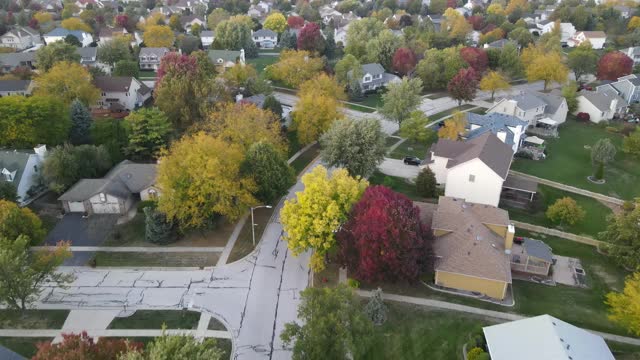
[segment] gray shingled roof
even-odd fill
[[[537,193],[538,184],[537,182],[520,177],[509,174],[503,184],[503,187],[520,190],[531,193]]]
[[[363,72],[366,74],[368,73],[372,75],[384,74],[385,71],[383,67],[378,63],[370,63],[368,64],[363,64],[362,67]]]
[[[21,62],[30,62],[35,63],[35,52],[25,52],[23,53],[16,53],[0,54],[0,65],[4,66],[13,67],[21,66]]]
[[[526,111],[532,109],[542,106],[546,106],[546,102],[541,99],[537,96],[530,92],[523,92],[522,94],[509,98],[512,100],[517,101],[519,108]]]
[[[134,79],[131,77],[123,77],[101,76],[97,76],[94,80],[94,84],[98,88],[104,92],[128,92],[130,88],[131,84]],[[140,88],[137,92],[141,94],[147,94],[150,90],[144,83],[140,82]]]
[[[13,91],[26,91],[28,88],[31,82],[31,80],[0,80],[0,92]]]
[[[122,198],[126,197],[130,194],[137,193],[155,183],[156,173],[156,164],[140,164],[125,160],[108,171],[110,172],[101,179],[82,179],[66,192],[58,198],[62,201],[84,201],[99,193],[105,193]]]
[[[225,61],[236,62],[238,58],[239,58],[241,54],[240,51],[226,50],[209,50],[208,53],[209,58],[216,64],[218,59],[221,59]]]
[[[554,114],[565,100],[562,96],[558,95],[552,91],[552,92],[547,94],[538,92],[535,93],[535,96],[541,100],[546,103],[545,112],[549,114]]]
[[[544,260],[550,263],[553,261],[553,256],[551,248],[545,243],[539,240],[532,239],[528,238],[524,238],[523,246],[527,254],[534,257]]]
[[[581,91],[578,96],[582,96],[590,102],[597,108],[602,111],[607,111],[610,109],[611,101],[617,98],[618,100],[618,107],[622,106],[626,103],[623,99],[618,96],[611,93],[601,93],[593,91]]]
[[[256,36],[261,37],[259,36],[266,37],[277,37],[277,33],[271,30],[264,28],[254,32],[253,34],[254,38]]]
[[[204,30],[200,32],[200,37],[213,37],[215,33],[214,32],[213,30]]]
[[[486,132],[490,132],[496,135],[503,130],[506,134],[505,143],[509,145],[514,145],[514,134],[508,127],[515,127],[519,126],[526,127],[528,123],[514,116],[500,113],[491,113],[484,115],[467,112],[466,114],[468,123],[479,126],[480,127],[470,131],[466,134],[466,139],[472,139],[478,137]]]
[[[167,53],[171,50],[165,47],[156,48],[152,47],[142,47],[144,48],[140,48],[140,51],[139,56],[148,55],[155,55],[159,58],[161,58]]]
[[[16,186],[20,183],[21,178],[23,174],[29,158],[29,156],[33,154],[33,151],[5,150],[0,150],[0,169],[5,168],[11,172],[16,171],[16,173],[13,182]]]
[[[82,59],[83,58],[93,58],[97,56],[97,47],[79,47],[77,48],[76,49],[76,53],[80,55]]]
[[[5,347],[1,346],[0,347],[0,359],[5,360],[24,360],[27,359],[20,355]]]

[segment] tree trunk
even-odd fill
[[[491,101],[494,101],[494,98],[495,90],[492,90],[491,95]]]

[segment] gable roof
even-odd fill
[[[200,37],[213,37],[215,34],[213,30],[204,30],[200,32]]]
[[[234,64],[241,55],[241,51],[227,50],[209,50],[208,53],[209,58],[216,64],[218,59],[221,59],[225,61],[234,62]]]
[[[31,36],[37,36],[39,35],[37,31],[30,29],[26,27],[16,27],[12,29],[11,29],[5,33],[2,37],[11,35],[15,36],[19,38]]]
[[[385,72],[384,69],[381,64],[377,63],[367,63],[369,64],[364,64],[363,63],[362,68],[364,74],[370,73],[368,74],[375,75],[382,74]]]
[[[31,83],[31,80],[0,80],[0,92],[21,91],[26,91],[29,87]]]
[[[446,166],[447,168],[451,168],[475,159],[479,159],[499,176],[503,179],[507,177],[513,155],[513,151],[511,147],[500,140],[497,136],[490,132],[486,132],[476,137],[463,141],[454,141],[446,139],[440,139],[430,150],[437,156],[449,159]]]
[[[60,37],[65,37],[69,35],[71,35],[75,37],[82,42],[83,38],[83,34],[87,34],[86,32],[78,30],[69,30],[62,28],[58,27],[43,36]]]
[[[262,28],[263,29],[258,30],[253,33],[253,36],[270,37],[277,37],[277,33],[271,30]]]
[[[0,66],[15,67],[20,66],[24,62],[30,62],[35,63],[35,52],[23,52],[21,53],[14,53],[0,54]]]
[[[94,79],[95,86],[104,92],[128,92],[130,88],[133,81],[137,82],[141,85],[137,93],[144,94],[149,92],[150,90],[144,83],[140,82],[136,79],[131,77],[123,77],[101,76],[96,76]]]
[[[582,96],[583,97],[601,111],[606,111],[610,110],[610,106],[612,101],[616,99],[618,100],[618,107],[622,107],[628,105],[625,100],[620,97],[612,92],[611,91],[607,92],[606,89],[602,91],[604,92],[588,91],[584,90],[580,92],[578,96]]]
[[[97,56],[97,47],[77,47],[76,49],[76,53],[80,55],[81,58],[96,58]]]
[[[58,198],[58,200],[65,201],[84,201],[99,193],[104,193],[123,198],[131,194],[139,192],[151,186],[155,183],[156,173],[156,164],[142,164],[134,163],[128,160],[124,160],[113,168],[102,179],[83,179],[79,181],[72,187]]]
[[[165,47],[153,48],[155,47],[142,47],[144,48],[140,48],[140,51],[139,56],[148,55],[155,55],[159,58],[161,58],[167,53],[171,51],[167,48]]]
[[[511,127],[527,127],[528,122],[520,119],[514,116],[500,113],[491,113],[484,115],[467,112],[466,114],[468,124],[477,125],[480,127],[470,131],[466,134],[466,139],[473,139],[487,132],[490,132],[497,135],[500,132],[504,131],[506,134],[505,143],[509,145],[514,145],[514,132],[508,128]]]
[[[578,31],[580,32],[576,33],[576,37],[579,33],[583,33],[585,37],[590,38],[606,38],[606,33],[603,31]]]
[[[34,151],[22,150],[0,150],[0,171],[4,168],[11,172],[15,171],[13,182],[17,186],[20,182],[26,166],[30,156],[34,154]]]
[[[509,226],[508,213],[504,210],[488,205],[469,203],[461,199],[441,196],[438,203],[438,207],[433,216],[432,229],[447,231],[444,235],[436,237],[434,244],[434,251],[437,258],[435,265],[436,270],[501,281],[511,283],[511,272],[509,255],[505,254],[504,239],[485,225]]]
[[[543,315],[534,317],[486,327],[483,328],[489,351],[492,360],[509,360],[513,359],[526,360],[552,359],[557,360],[614,360],[613,356],[602,337],[548,315]]]

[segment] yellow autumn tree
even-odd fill
[[[505,15],[505,11],[502,5],[498,3],[493,3],[487,7],[487,14],[498,15]]]
[[[323,68],[323,63],[321,59],[312,57],[309,51],[284,50],[282,51],[278,62],[269,66],[265,69],[267,76],[273,80],[281,81],[288,86],[296,88],[305,81],[311,79],[315,76],[320,73]]]
[[[442,29],[448,31],[448,37],[459,41],[463,41],[466,37],[468,33],[472,31],[472,26],[459,12],[452,8],[448,8],[444,14],[444,21],[442,25]]]
[[[563,83],[567,81],[569,69],[564,63],[561,54],[554,51],[547,53],[538,53],[530,58],[525,58],[525,54],[523,53],[522,61],[525,66],[526,77],[529,82],[544,81],[544,90],[546,90],[549,83],[554,82]]]
[[[50,22],[54,19],[51,13],[44,11],[39,11],[33,15],[33,17],[38,23],[41,26]]]
[[[460,139],[460,135],[464,133],[467,125],[466,115],[464,113],[457,111],[450,118],[446,119],[443,126],[438,131],[438,137],[443,139],[447,139],[456,141]]]
[[[294,257],[308,250],[313,251],[310,265],[313,271],[321,271],[324,267],[324,257],[336,244],[335,233],[346,220],[351,207],[359,200],[368,185],[367,180],[350,177],[346,169],[336,169],[330,175],[324,166],[318,166],[301,178],[305,190],[296,193],[296,197],[285,202],[280,214],[280,220],[286,235],[285,240]]]
[[[527,0],[510,0],[506,8],[505,9],[505,13],[507,14],[511,14],[515,11],[519,9],[523,12],[521,13],[526,13],[528,9],[528,5]]]
[[[495,91],[500,90],[505,90],[511,87],[506,77],[500,73],[496,71],[489,71],[481,80],[479,86],[482,91],[491,91],[491,100],[494,100]]]
[[[175,41],[175,37],[173,32],[169,26],[159,25],[153,25],[149,26],[146,26],[143,36],[144,42],[147,47],[172,47]]]
[[[627,29],[630,31],[632,31],[638,28],[640,28],[640,17],[638,16],[633,16],[629,21],[627,25]]]
[[[287,21],[283,14],[279,12],[273,12],[266,18],[263,27],[267,29],[271,30],[279,34],[285,31],[287,27]]]
[[[328,96],[315,96],[310,94],[300,98],[292,115],[295,127],[297,131],[298,140],[303,144],[308,144],[319,139],[322,134],[327,131],[334,121],[343,117],[339,103],[336,99]]]
[[[167,20],[166,19],[166,18],[162,13],[158,12],[153,12],[146,18],[142,21],[138,22],[138,24],[136,25],[138,29],[144,31],[148,26],[161,25],[166,25]]]
[[[197,228],[210,224],[216,217],[221,216],[233,221],[243,215],[249,207],[258,203],[252,194],[256,189],[256,184],[251,178],[242,176],[240,168],[245,152],[242,146],[226,142],[203,132],[198,132],[193,135],[184,137],[180,140],[173,143],[168,153],[161,157],[158,167],[157,186],[163,190],[158,202],[158,208],[169,220],[174,221],[182,228]]]
[[[608,315],[609,319],[623,326],[630,332],[636,335],[640,336],[640,272],[635,272],[626,279],[623,292],[612,292],[606,295],[606,304],[610,307]]]
[[[277,149],[284,154],[286,148],[286,144],[282,134],[280,122],[278,118],[272,111],[260,109],[253,104],[238,104],[226,102],[217,105],[204,122],[197,127],[203,130],[213,136],[221,139],[228,143],[240,146],[245,152],[254,144],[259,142],[271,144]]]
[[[66,105],[70,105],[73,100],[78,99],[86,106],[94,106],[100,96],[100,91],[92,84],[92,77],[85,67],[78,63],[74,63],[66,61],[56,63],[49,71],[35,78],[36,88],[34,94],[37,95],[48,96],[54,93],[57,98],[62,99]]]
[[[90,33],[93,31],[92,28],[79,18],[72,17],[66,19],[61,22],[60,26],[65,29],[70,30],[77,30],[84,31]]]
[[[339,84],[333,76],[330,76],[325,73],[322,73],[311,79],[306,81],[300,85],[299,96],[313,95],[320,96],[327,96],[339,100],[346,100],[346,95],[344,91],[344,87]]]

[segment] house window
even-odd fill
[[[152,199],[157,199],[158,195],[156,190],[154,189],[150,189],[148,192],[149,198]]]
[[[102,92],[101,96],[106,96],[106,93],[104,92]]]
[[[469,182],[473,182],[471,183],[475,182],[475,175],[471,174],[469,176]]]
[[[107,198],[106,200],[106,195],[104,193],[100,193],[99,195],[101,203],[102,202],[106,202]]]
[[[365,77],[364,75],[363,82],[370,82],[372,79],[370,75],[366,75]]]

